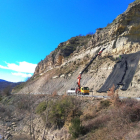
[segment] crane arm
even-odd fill
[[[82,75],[85,70],[90,66],[94,59],[96,59],[96,58],[99,54],[100,56],[104,49],[105,51],[105,48],[103,48],[99,53],[94,56],[88,64],[80,73]]]
[[[80,91],[80,87],[81,87],[80,83],[81,77],[85,70],[90,66],[94,59],[96,59],[96,58],[99,54],[100,56],[104,49],[105,51],[105,48],[103,48],[99,53],[94,56],[88,64],[80,73],[80,74],[77,79],[78,79],[77,86],[78,84],[78,91]]]

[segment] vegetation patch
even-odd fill
[[[134,133],[135,132],[139,132],[140,127],[139,123],[140,119],[140,102],[136,100],[129,98],[120,100],[113,88],[113,86],[108,93],[111,99],[106,100],[102,99],[98,100],[92,100],[89,98],[86,99],[86,103],[84,97],[82,98],[67,96],[37,95],[38,96],[32,95],[18,95],[2,96],[2,100],[0,102],[0,113],[1,121],[6,122],[13,119],[19,121],[16,121],[17,125],[17,132],[18,130],[18,126],[24,122],[25,122],[24,126],[25,125],[29,126],[30,130],[30,137],[29,139],[33,138],[33,134],[35,134],[34,130],[36,130],[34,122],[34,118],[41,117],[44,121],[44,125],[39,129],[43,130],[51,129],[52,131],[56,129],[60,129],[64,127],[70,135],[72,139],[83,140],[81,139],[88,140],[94,140],[98,139],[103,140],[118,140],[127,139],[127,138],[131,139],[135,138],[140,139],[139,133]],[[23,138],[18,136],[14,139],[21,139]],[[21,119],[25,120],[20,122]],[[133,133],[133,135],[129,135]],[[29,138],[24,138],[27,139]]]
[[[58,48],[55,49],[52,54],[53,58],[55,58],[55,57],[58,51],[59,53],[60,49],[62,54],[65,58],[70,56],[70,54],[71,54],[76,50],[78,46],[86,46],[86,45],[91,38],[93,33],[89,33],[85,36],[80,35],[78,36],[70,38],[67,42],[65,42],[61,43],[59,47],[58,45]]]
[[[12,92],[15,93],[16,93],[22,89],[25,85],[24,81],[23,83],[20,84],[14,87]]]
[[[100,103],[100,108],[105,109],[103,108],[108,108],[110,106],[111,102],[108,100],[101,100]]]
[[[72,138],[77,138],[81,135],[84,135],[86,132],[85,128],[82,126],[81,122],[79,117],[76,117],[72,119],[71,122],[71,126],[69,128],[69,132],[72,136]]]
[[[44,102],[40,102],[36,108],[35,112],[39,114],[43,113],[46,109],[47,105],[47,103],[43,101]]]
[[[136,0],[134,1],[135,3],[140,2],[140,0]]]
[[[67,97],[67,96],[65,97],[60,99],[56,101],[50,101],[48,104],[49,111],[48,118],[50,124],[51,122],[51,125],[55,125],[56,127],[60,129],[64,125],[66,121],[70,120],[72,120],[68,118],[74,118],[75,116],[79,116],[81,115],[80,106],[79,108],[80,102],[75,99],[71,97]]]

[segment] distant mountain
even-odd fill
[[[0,82],[2,82],[6,80],[0,79]]]
[[[7,87],[10,86],[12,91],[12,87],[13,88],[21,83],[22,82],[16,82],[18,83],[11,82],[1,79],[0,80],[0,91],[1,91]]]

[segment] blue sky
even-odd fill
[[[130,3],[131,3],[135,0],[105,0],[107,1],[99,0],[0,0],[0,78],[5,80],[14,82],[23,81],[32,75],[37,64],[39,62],[43,59],[52,51],[62,42],[66,41],[72,37],[76,36],[80,34],[85,35],[92,31],[94,34],[97,28],[101,28],[107,26],[107,24],[112,22],[117,16],[125,11]]]

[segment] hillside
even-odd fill
[[[134,53],[140,51],[140,38],[139,40],[140,34],[140,2],[135,2],[130,4],[125,12],[120,15],[104,28],[98,28],[95,34],[91,34],[84,36],[79,36],[73,37],[67,41],[60,43],[56,49],[52,52],[43,60],[39,62],[35,70],[34,74],[28,82],[18,89],[16,89],[16,92],[21,93],[38,93],[51,94],[55,92],[59,94],[64,94],[69,89],[76,87],[77,78],[80,72],[90,60],[93,56],[97,54],[100,49],[106,48],[101,57],[96,59],[88,69],[89,70],[82,75],[81,85],[87,86],[92,90],[94,95],[106,95],[106,93],[99,93],[97,92],[105,82],[107,78],[111,72],[116,62],[116,58],[123,54],[129,54]],[[139,72],[140,67],[140,63],[138,63],[137,69],[133,78],[126,92],[119,89],[118,93],[122,96],[135,97],[139,97],[139,92],[140,70]]]
[[[20,84],[13,88],[12,92],[16,94],[0,94],[0,139],[15,140],[140,140],[140,98],[135,99],[131,97],[139,97],[140,85],[140,7],[140,0],[136,0],[135,2],[130,4],[125,12],[120,15],[104,28],[98,28],[95,34],[89,34],[85,36],[79,35],[59,44],[57,48],[48,55],[45,59],[38,63],[33,76],[26,82]],[[66,93],[67,90],[77,86],[77,78],[79,74],[96,54],[103,48],[106,48],[99,57],[97,57],[83,74],[81,81],[81,85],[89,87],[93,92],[90,92],[91,95],[107,95],[108,93],[109,98],[82,96],[68,96]],[[108,92],[103,92],[103,85],[108,81],[107,89],[115,83],[119,78],[121,79],[118,91],[115,91],[115,84]],[[11,83],[0,79],[0,87],[16,83]],[[121,90],[127,84],[127,90]],[[120,98],[120,96],[126,96],[126,98]]]
[[[0,136],[3,135],[5,139],[12,140],[74,140],[123,140],[140,140],[140,131],[139,133],[140,126],[140,102],[129,98],[121,100],[116,96],[110,100],[102,99],[97,99],[85,97],[67,96],[59,96],[54,94],[50,96],[51,95],[28,95],[30,94],[18,95],[18,94],[6,97],[2,97],[0,100]]]

